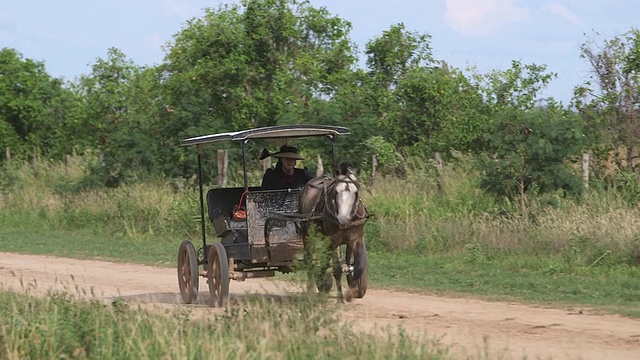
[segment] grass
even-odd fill
[[[84,229],[80,230],[52,230],[40,229],[32,230],[24,228],[4,228],[0,229],[0,251],[69,257],[83,259],[98,259],[110,261],[138,263],[160,266],[175,266],[180,239],[149,237],[139,237],[135,240],[119,235],[101,233]]]
[[[66,358],[89,359],[207,359],[214,358],[261,359],[444,359],[448,350],[431,340],[409,338],[401,331],[388,330],[388,338],[353,331],[350,325],[334,320],[331,308],[316,297],[304,296],[290,296],[280,300],[271,300],[259,297],[227,309],[223,312],[204,317],[193,317],[188,308],[177,308],[160,315],[157,310],[142,309],[117,300],[109,304],[94,300],[80,300],[67,293],[53,293],[45,297],[35,297],[22,293],[0,291],[0,318],[4,319],[0,327],[0,359],[53,359]]]
[[[376,253],[371,255],[372,259],[371,270],[373,284],[411,291],[450,296],[471,296],[496,301],[517,301],[523,303],[566,308],[585,307],[632,317],[640,317],[640,269],[622,266],[598,273],[590,272],[562,272],[553,260],[546,264],[535,258],[521,256],[496,259],[489,261],[477,261],[471,253],[466,257],[443,255],[420,256],[409,254],[380,255]]]
[[[416,167],[405,178],[387,177],[367,182],[361,195],[374,216],[366,226],[369,261],[370,288],[382,287],[450,296],[466,296],[567,308],[588,308],[640,318],[640,222],[640,208],[620,191],[593,191],[586,199],[569,199],[554,194],[529,198],[526,220],[512,202],[495,200],[478,189],[478,178],[464,158],[456,166],[448,165],[437,182],[432,166]],[[353,331],[350,325],[336,321],[324,302],[302,296],[287,297],[274,305],[273,299],[260,297],[206,317],[195,317],[187,307],[160,313],[121,301],[108,302],[75,299],[71,294],[52,293],[45,297],[35,297],[30,294],[0,291],[0,358],[185,359],[217,358],[268,359],[311,358],[365,358],[378,359],[447,358],[447,351],[434,340],[409,338],[398,328],[383,336]],[[68,165],[38,162],[0,169],[0,251],[119,261],[174,267],[179,243],[186,238],[200,245],[199,200],[193,184],[162,179],[110,189],[99,188],[81,170],[82,158],[72,158]]]
[[[528,198],[527,218],[523,218],[517,204],[492,198],[478,189],[479,178],[465,158],[461,157],[458,162],[447,165],[438,179],[431,165],[418,166],[410,170],[405,178],[385,177],[366,182],[361,195],[373,217],[365,228],[370,260],[369,268],[372,285],[464,296],[514,300],[529,303],[587,306],[639,317],[640,281],[640,208],[619,190],[592,191],[586,199],[572,199],[553,194]],[[0,182],[0,250],[135,262],[164,266],[174,266],[178,245],[184,239],[191,239],[196,245],[200,243],[199,202],[196,188],[187,183],[160,179],[148,183],[127,184],[115,190],[92,187],[80,167],[81,159],[73,159],[66,167],[46,162],[12,167],[4,170],[5,175]],[[207,234],[213,233],[207,223]]]
[[[501,254],[488,255],[471,246],[464,254],[444,254],[436,253],[420,255],[403,252],[372,251],[369,255],[370,281],[373,287],[393,288],[408,291],[454,296],[472,296],[491,300],[514,301],[551,306],[572,307],[588,307],[640,318],[640,268],[621,265],[578,270],[570,270],[565,267],[563,257],[541,259],[532,256]],[[39,231],[1,229],[0,234],[0,251],[49,255],[128,262],[159,266],[174,267],[180,239],[160,238],[131,240],[125,237],[110,236],[82,231],[57,231],[50,233]],[[200,239],[192,239],[196,245]]]

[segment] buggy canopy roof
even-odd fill
[[[186,146],[191,145],[198,145],[221,141],[242,141],[254,139],[273,139],[292,138],[322,136],[329,136],[334,137],[338,135],[345,135],[350,134],[350,130],[345,127],[325,125],[305,125],[286,125],[257,128],[247,130],[207,135],[185,139],[182,144]]]

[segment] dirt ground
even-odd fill
[[[528,306],[515,303],[490,302],[465,298],[448,298],[377,289],[371,283],[365,297],[341,306],[341,314],[353,323],[355,328],[366,331],[401,326],[412,335],[439,338],[442,344],[450,345],[453,358],[552,359],[640,359],[640,320],[613,315],[596,314],[588,309],[556,309]],[[205,278],[201,278],[197,304],[181,305],[175,269],[140,265],[5,253],[0,253],[0,287],[22,291],[30,288],[33,293],[44,293],[52,288],[109,300],[119,296],[129,301],[162,306],[188,306],[204,314],[221,310],[207,307],[208,290]],[[244,282],[230,282],[231,302],[241,299],[245,293],[287,294],[292,285],[267,279],[251,279]]]

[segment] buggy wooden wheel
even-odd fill
[[[226,251],[221,243],[215,243],[209,248],[207,274],[210,296],[212,305],[220,307],[224,306],[228,298],[229,290],[229,263]]]
[[[179,247],[177,268],[179,288],[182,299],[184,303],[189,304],[193,303],[197,298],[199,287],[199,279],[198,262],[195,249],[191,241],[187,240],[184,240]]]
[[[346,255],[347,266],[353,267],[353,271],[349,271],[347,274],[347,283],[355,298],[363,298],[366,294],[368,283],[368,256],[365,243],[362,246],[362,250],[356,258],[353,252],[347,246]]]

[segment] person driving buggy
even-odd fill
[[[306,169],[296,168],[297,160],[303,160],[303,157],[298,154],[298,148],[291,146],[283,145],[277,153],[270,154],[265,150],[260,158],[263,159],[269,156],[279,159],[274,168],[267,169],[263,177],[261,187],[264,190],[269,190],[293,188],[302,188],[312,177]]]

